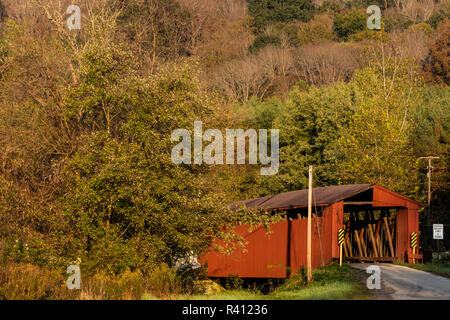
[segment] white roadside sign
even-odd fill
[[[433,224],[433,239],[439,240],[437,239],[443,239],[444,235],[444,233],[443,224]]]

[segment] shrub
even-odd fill
[[[331,15],[334,15],[342,10],[342,5],[336,0],[325,0],[320,6],[318,9],[318,12],[323,13],[327,13]]]
[[[382,17],[382,25],[383,25],[386,32],[391,32],[397,30],[402,30],[406,29],[413,24],[414,24],[414,22],[405,18],[401,16],[390,16],[386,17]]]
[[[278,36],[274,35],[265,35],[265,34],[256,37],[253,43],[249,48],[249,53],[254,53],[265,47],[269,45],[279,45],[281,44],[281,40]]]
[[[0,1],[0,22],[3,22],[4,20],[7,16],[7,12],[4,4]]]
[[[450,19],[450,3],[446,2],[444,2],[438,9],[434,11],[430,18],[426,22],[433,27],[435,29],[437,28],[440,23],[446,19]]]
[[[86,300],[121,300],[140,299],[147,291],[147,284],[142,274],[139,270],[132,272],[128,269],[119,277],[115,278],[101,274],[95,274],[94,276],[84,279],[82,277],[82,288],[79,292],[79,299]]]
[[[408,29],[408,30],[415,31],[421,31],[428,35],[432,33],[433,32],[433,28],[427,23],[423,22],[420,23],[411,25]]]
[[[65,300],[70,299],[93,300],[114,300],[137,299],[153,297],[162,298],[170,298],[179,293],[192,291],[192,285],[183,287],[182,282],[182,275],[177,274],[176,270],[163,264],[155,268],[146,276],[139,270],[132,271],[128,269],[124,271],[122,275],[116,277],[104,274],[86,275],[81,269],[81,290],[69,290],[66,283],[68,275],[61,271],[25,264],[8,263],[0,266],[0,300]]]
[[[366,23],[367,17],[362,11],[358,10],[353,10],[349,12],[341,14],[337,14],[334,21],[334,30],[339,38],[347,40],[350,35],[361,31],[366,28]]]
[[[243,283],[243,280],[236,274],[229,274],[227,278],[226,279],[226,289],[231,290],[236,290],[241,288]]]
[[[181,293],[183,290],[182,283],[182,279],[181,275],[177,273],[176,269],[170,267],[166,264],[162,264],[152,270],[148,276],[146,282],[147,280],[148,287],[151,294],[157,297],[169,297]]]
[[[0,299],[11,300],[43,300],[66,299],[74,299],[77,295],[77,291],[71,291],[66,288],[66,278],[60,273],[54,270],[50,270],[27,264],[9,264],[7,265],[2,265],[0,269]]]
[[[286,291],[299,289],[304,287],[308,284],[306,270],[304,266],[302,266],[294,275],[288,279],[281,286],[277,288],[277,291],[282,291],[286,290]]]
[[[326,14],[316,15],[313,20],[309,21],[308,23],[304,23],[300,24],[298,33],[297,34],[298,40],[298,44],[301,45],[311,43],[315,44],[323,41],[332,40],[333,36],[333,22],[331,18]]]
[[[249,0],[248,5],[249,15],[253,18],[252,25],[255,29],[256,32],[261,32],[265,26],[278,22],[289,22],[294,20],[307,21],[311,19],[314,8],[311,0]]]
[[[298,24],[300,23],[296,22],[293,22],[287,24],[283,23],[279,23],[275,25],[274,26],[274,30],[278,33],[280,34],[280,39],[282,39],[281,43],[284,44],[284,40],[286,40],[287,44],[294,47],[299,45],[298,40],[297,34],[299,30]]]
[[[426,79],[430,82],[437,84],[441,84],[450,85],[450,64],[449,60],[450,44],[450,20],[447,19],[441,23],[436,31],[437,35],[436,41],[432,44],[430,48],[428,57],[426,59],[424,67],[424,74]]]
[[[386,39],[387,39],[387,35],[384,31],[379,31],[366,29],[355,34],[351,34],[348,38],[349,41],[357,42],[367,40],[376,40],[381,38]]]

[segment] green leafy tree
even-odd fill
[[[329,41],[333,39],[333,22],[331,18],[327,15],[322,14],[320,15],[316,15],[313,20],[309,21],[308,23],[304,23],[300,25],[299,30],[297,34],[298,39],[298,43],[301,45],[310,43],[317,44],[317,43]]]
[[[261,32],[265,26],[278,22],[286,23],[294,20],[305,21],[309,21],[312,17],[312,13],[314,9],[312,2],[309,0],[249,0],[248,5],[249,14],[252,18],[252,25],[257,32]]]
[[[308,165],[315,165],[315,180],[317,185],[327,185],[336,183],[340,173],[330,170],[330,157],[334,141],[339,137],[340,128],[347,122],[352,112],[352,107],[359,98],[359,93],[353,85],[338,83],[328,87],[308,87],[306,91],[299,86],[293,88],[290,92],[288,98],[284,104],[278,104],[277,115],[272,124],[272,128],[280,129],[280,169],[278,174],[272,177],[258,177],[261,190],[261,194],[270,194],[299,189],[307,188],[308,180]],[[273,101],[270,105],[277,106]]]
[[[438,10],[435,10],[431,16],[427,21],[427,23],[433,27],[435,30],[438,26],[438,25],[446,19],[450,19],[450,3],[443,1],[437,9]]]
[[[147,270],[162,262],[172,264],[173,257],[205,249],[217,230],[228,219],[226,208],[221,212],[223,194],[207,174],[211,170],[205,166],[179,166],[172,163],[171,150],[174,144],[170,139],[173,130],[179,128],[191,129],[195,119],[215,127],[220,127],[213,112],[217,99],[203,91],[199,78],[198,65],[195,61],[167,65],[150,75],[146,62],[138,59],[139,55],[123,42],[117,22],[117,11],[90,12],[88,18],[92,20],[80,34],[69,34],[62,30],[37,37],[31,28],[10,21],[7,27],[5,41],[7,68],[1,69],[6,76],[1,78],[1,170],[0,181],[5,182],[0,190],[0,231],[2,238],[12,241],[18,239],[29,244],[34,255],[30,262],[61,266],[80,258],[86,271],[118,274],[129,268]]]
[[[413,120],[416,125],[411,135],[411,139],[414,152],[417,157],[433,155],[440,158],[433,161],[432,186],[432,222],[440,221],[444,223],[450,222],[449,199],[450,199],[449,176],[448,168],[450,160],[449,156],[450,134],[450,108],[448,108],[450,101],[450,87],[429,86],[425,86],[423,90],[423,98],[417,101],[414,111]],[[421,172],[421,187],[424,191],[427,187],[427,161],[421,160],[420,164]],[[425,191],[421,200],[426,203]]]
[[[347,40],[350,35],[357,33],[364,30],[366,26],[367,15],[360,10],[355,9],[347,13],[339,14],[335,15],[334,26],[334,30],[338,37],[342,39]]]
[[[249,52],[251,53],[255,53],[261,49],[269,45],[280,45],[281,41],[279,37],[275,35],[259,35],[261,36],[257,36],[252,44],[249,48]]]
[[[442,22],[438,28],[437,33],[437,38],[435,42],[431,45],[428,56],[425,62],[424,67],[424,74],[426,79],[433,83],[437,84],[441,84],[450,85],[450,62],[449,58],[450,52],[450,20],[446,18],[446,20]]]
[[[386,58],[387,45],[381,42],[379,53],[386,59],[375,59],[368,67],[361,70],[355,75],[355,82],[363,94],[363,98],[347,126],[342,128],[336,147],[336,151],[338,155],[336,164],[343,177],[343,182],[364,183],[375,183],[406,194],[418,197],[419,195],[417,159],[414,155],[411,145],[410,135],[414,124],[411,119],[414,102],[420,97],[420,79],[415,72],[411,72],[410,63],[401,59],[395,55]]]
[[[207,167],[175,166],[170,157],[173,144],[170,139],[172,131],[178,128],[191,128],[195,119],[207,120],[211,113],[208,107],[213,103],[203,97],[193,71],[190,67],[174,68],[167,69],[148,79],[136,79],[123,91],[110,92],[116,100],[126,102],[126,110],[121,112],[116,133],[109,131],[107,126],[84,136],[85,142],[66,166],[64,175],[68,177],[67,191],[62,199],[66,214],[74,228],[75,237],[78,242],[76,253],[81,255],[88,269],[104,269],[111,273],[120,273],[127,268],[147,268],[162,262],[172,264],[172,257],[187,255],[190,251],[201,252],[209,243],[210,237],[223,220],[219,216],[220,191],[214,189],[206,177]],[[88,109],[96,104],[97,100],[80,100]],[[101,81],[102,77],[96,78],[89,77],[89,81]],[[129,83],[123,79],[120,83]]]

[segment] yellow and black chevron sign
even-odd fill
[[[417,234],[416,232],[412,232],[410,236],[410,247],[412,248],[416,248],[417,246]]]
[[[338,232],[338,245],[340,245],[344,243],[344,229],[339,229]]]

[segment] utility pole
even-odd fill
[[[431,207],[431,181],[432,163],[431,163],[433,159],[439,159],[439,157],[431,156],[427,156],[429,157],[420,157],[420,159],[427,159],[428,161],[428,170],[427,174],[428,184],[428,208],[427,217],[426,222],[427,220],[427,225],[430,225]]]
[[[308,198],[308,211],[307,232],[307,276],[308,282],[311,282],[312,278],[312,274],[311,265],[312,267],[311,258],[311,226],[312,204],[312,182],[313,166],[309,166],[309,177]]]

